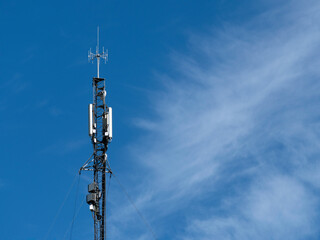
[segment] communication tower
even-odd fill
[[[88,193],[86,197],[86,200],[89,205],[89,208],[92,213],[94,222],[94,240],[105,240],[106,236],[106,177],[112,174],[111,168],[107,158],[107,151],[109,142],[112,140],[112,108],[107,106],[106,99],[107,91],[106,93],[105,79],[100,77],[99,71],[100,65],[100,60],[104,60],[105,64],[108,59],[108,52],[104,52],[104,47],[100,54],[99,45],[99,26],[97,32],[97,44],[95,53],[91,53],[91,48],[88,53],[88,58],[92,63],[95,59],[97,63],[97,77],[93,77],[92,81],[93,93],[93,103],[89,104],[88,111],[88,124],[89,134],[93,147],[93,154],[88,160],[80,169],[80,171],[93,171],[93,182],[88,185]]]

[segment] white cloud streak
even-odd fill
[[[240,26],[225,26],[224,30],[215,30],[209,35],[194,34],[190,36],[190,51],[186,54],[172,53],[172,68],[177,70],[173,75],[169,76],[159,74],[158,78],[165,84],[162,91],[150,97],[158,118],[150,120],[142,119],[138,121],[137,125],[150,131],[134,147],[135,160],[147,169],[138,171],[144,182],[138,189],[141,195],[136,197],[138,206],[146,213],[156,227],[157,234],[166,239],[165,227],[174,229],[167,224],[177,219],[175,227],[183,230],[169,234],[172,239],[316,239],[319,233],[317,229],[319,217],[314,210],[319,208],[319,199],[315,192],[319,190],[319,153],[320,137],[319,124],[320,56],[320,33],[318,24],[320,17],[316,14],[320,8],[320,4],[314,0],[304,6],[294,1],[278,10],[265,13]],[[121,214],[121,221],[128,217]]]

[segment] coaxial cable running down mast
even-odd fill
[[[93,146],[93,154],[88,160],[80,169],[80,171],[93,171],[93,182],[88,185],[88,192],[86,200],[93,215],[94,223],[94,240],[105,240],[106,236],[106,178],[106,174],[111,176],[112,172],[107,157],[107,151],[109,142],[112,140],[112,108],[107,106],[106,99],[106,95],[105,78],[100,78],[99,71],[101,58],[106,63],[109,54],[103,50],[100,54],[99,45],[99,29],[98,27],[97,36],[97,41],[96,52],[92,53],[90,48],[88,55],[89,61],[93,62],[95,59],[97,62],[97,77],[93,77],[92,83],[93,91],[93,103],[89,105],[88,111],[89,119],[89,133]]]

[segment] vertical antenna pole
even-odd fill
[[[99,51],[99,25],[97,28],[97,54]]]
[[[99,25],[97,28],[97,45],[96,49],[97,63],[97,76],[99,79],[99,73],[100,61],[99,46]]]
[[[100,61],[100,57],[97,57],[97,78],[99,78],[99,69]]]

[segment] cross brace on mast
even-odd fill
[[[89,159],[80,169],[80,171],[93,171],[93,182],[88,185],[88,192],[86,200],[93,215],[94,223],[94,240],[105,240],[106,236],[106,178],[106,174],[110,173],[110,178],[112,173],[107,157],[107,151],[109,142],[112,140],[112,108],[107,106],[106,99],[105,79],[99,77],[100,59],[107,61],[108,53],[103,50],[100,54],[99,47],[99,26],[97,32],[97,41],[96,52],[92,53],[90,48],[88,55],[89,60],[92,61],[97,60],[97,77],[93,77],[92,83],[93,91],[93,103],[89,105],[89,133],[93,146],[93,154]]]

